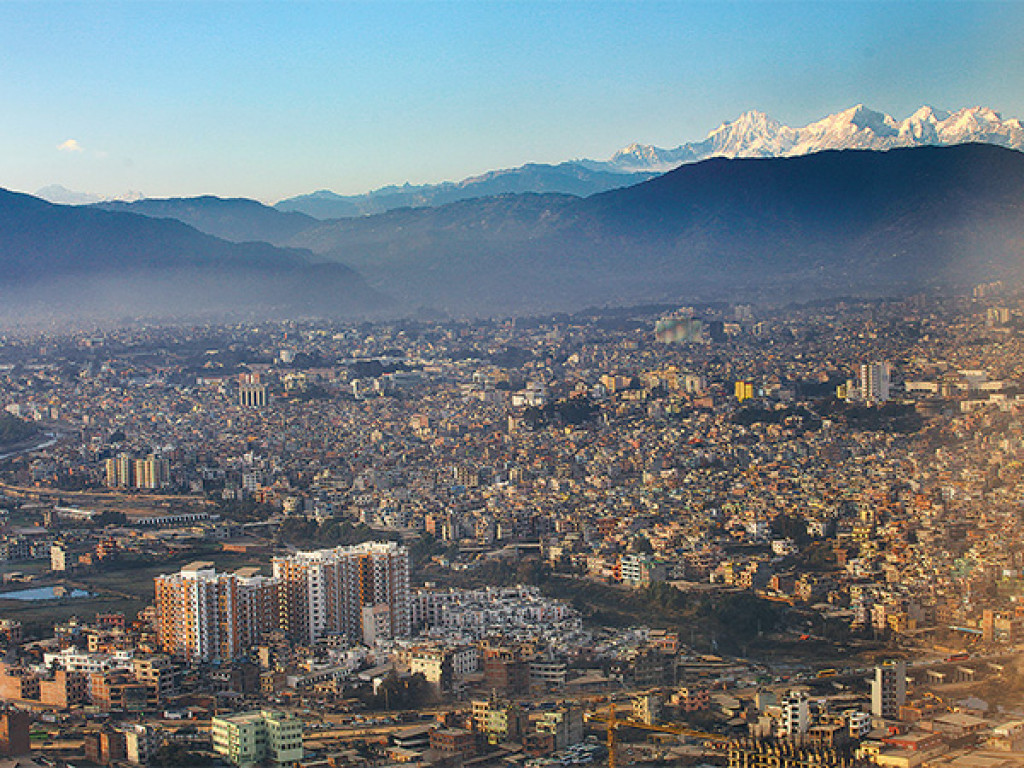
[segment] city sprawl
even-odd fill
[[[416,320],[350,324],[314,320],[13,333],[0,337],[0,645],[0,755],[28,754],[45,764],[302,766],[655,764],[788,767],[883,765],[1007,768],[1024,764],[1024,472],[1024,299],[1002,283],[987,283],[965,295],[823,302],[772,309],[749,303],[615,309],[505,321]]]

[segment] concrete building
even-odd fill
[[[872,696],[872,713],[875,717],[896,718],[899,713],[899,708],[906,702],[906,663],[901,660],[889,660],[880,665],[875,667],[875,674],[871,684]]]
[[[63,572],[67,570],[68,564],[68,552],[67,547],[63,544],[55,543],[50,546],[50,570],[57,572]]]
[[[146,458],[134,460],[134,487],[141,489],[148,489],[152,490],[162,488],[170,483],[170,464],[169,460],[151,453]]]
[[[217,574],[210,563],[198,562],[186,567],[179,573],[156,577],[157,634],[161,649],[168,654],[183,657],[189,661],[230,660],[245,654],[250,647],[256,645],[262,633],[277,627],[278,583],[276,579],[252,574],[251,569],[235,574]]]
[[[163,736],[156,728],[145,725],[136,724],[122,728],[125,741],[125,759],[130,763],[137,765],[147,765],[162,743]]]
[[[657,723],[660,714],[661,706],[661,699],[658,695],[651,693],[647,693],[636,696],[632,702],[632,713],[633,719],[648,725],[653,725]]]
[[[29,712],[12,708],[0,710],[0,757],[11,757],[29,754],[31,750],[29,734],[29,728],[32,717]]]
[[[451,690],[454,676],[453,667],[453,652],[449,649],[433,647],[420,647],[410,649],[408,659],[410,674],[422,674],[425,680],[432,685],[440,692],[446,692]]]
[[[554,709],[543,712],[535,724],[537,732],[549,734],[553,737],[553,745],[555,749],[563,749],[568,746],[582,742],[584,738],[584,731],[583,710],[578,704],[570,703],[565,703]]]
[[[889,364],[884,362],[874,362],[860,365],[860,396],[863,401],[869,403],[884,403],[890,399],[890,377],[891,373]]]
[[[791,691],[781,700],[781,716],[779,724],[779,735],[784,738],[798,739],[808,732],[810,725],[810,709],[807,695],[802,691]]]
[[[267,403],[267,390],[266,385],[261,382],[259,374],[239,374],[239,404],[243,407],[251,408],[254,407],[264,407]]]
[[[105,466],[105,482],[108,487],[132,487],[134,483],[134,462],[131,456],[126,453],[119,453],[117,456],[106,459]]]
[[[283,768],[303,758],[302,731],[302,721],[287,713],[269,710],[260,710],[216,717],[211,720],[211,733],[214,751],[239,768],[252,768],[261,763],[268,764],[274,768]]]
[[[370,634],[380,637],[386,630],[392,638],[409,636],[410,630],[409,554],[407,548],[392,542],[368,542],[355,546],[304,552],[273,560],[274,575],[281,583],[281,613],[282,627],[294,641],[313,642],[327,635],[338,634],[359,642],[364,639],[364,607],[386,606],[390,627],[377,626],[377,619],[384,614],[377,612],[367,614],[375,621]]]

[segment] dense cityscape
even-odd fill
[[[475,766],[611,765],[1006,767],[1024,765],[1024,714],[1018,644],[1024,640],[1024,406],[1024,299],[1011,287],[989,282],[964,295],[833,301],[774,308],[751,304],[637,307],[508,320],[290,321],[9,333],[0,338],[0,531],[1,754],[52,765]]]

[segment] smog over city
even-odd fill
[[[0,767],[543,768],[594,766],[1013,768],[1024,762],[1024,4],[981,2],[446,0],[47,2],[0,2],[0,606]]]

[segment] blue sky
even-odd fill
[[[797,126],[861,102],[902,119],[923,103],[947,109],[987,105],[1007,116],[1024,116],[1024,3],[919,2],[633,2],[567,1],[275,2],[8,2],[0,4],[0,186],[30,192],[49,184],[112,195],[134,190],[153,196],[212,194],[272,200],[324,188],[352,194],[387,184],[435,182],[529,162],[558,162],[575,157],[604,158],[633,140],[667,147],[701,138],[720,123],[754,107]]]

